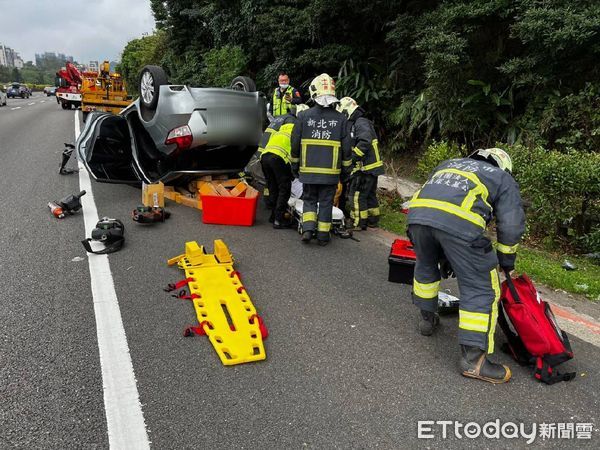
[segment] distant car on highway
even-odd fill
[[[47,96],[55,96],[56,94],[56,87],[46,87],[45,89],[44,87],[44,92],[46,95]]]
[[[5,106],[7,103],[7,96],[5,88],[2,86],[0,86],[0,107],[3,106]]]
[[[244,168],[256,150],[266,122],[266,99],[263,93],[257,92],[254,81],[246,77],[236,77],[229,88],[202,88],[169,84],[165,73],[159,66],[145,66],[140,75],[140,97],[117,115],[108,113],[90,112],[76,146],[80,159],[94,179],[101,182],[134,184],[156,182],[185,181],[199,175],[237,173]]]
[[[18,97],[25,98],[29,98],[31,94],[29,88],[26,86],[19,83],[12,83],[10,87],[8,89],[7,94],[8,98],[14,98]]]

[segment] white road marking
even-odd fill
[[[41,100],[40,103],[45,103],[46,100]]]
[[[103,383],[104,399],[109,441],[109,446],[114,449],[149,449],[150,446],[138,393],[135,376],[109,262],[108,255],[88,254],[88,261],[96,322],[98,343]],[[79,175],[80,189],[86,191],[86,195],[81,198],[85,229],[88,233],[98,221],[98,215],[93,195],[90,177],[82,162],[79,160]],[[75,137],[80,135],[80,123],[78,111],[75,111]]]
[[[36,103],[34,102],[30,102],[32,103],[28,103],[28,106],[33,105]]]
[[[20,105],[19,107],[14,107],[10,109],[12,110],[16,110],[21,109]]]

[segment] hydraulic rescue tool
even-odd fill
[[[176,265],[185,272],[186,278],[177,283],[171,284],[164,290],[168,292],[177,290],[187,285],[191,295],[185,295],[185,291],[179,291],[174,297],[192,301],[199,321],[199,326],[191,326],[185,329],[184,336],[190,336],[194,334],[207,335],[223,364],[231,365],[262,360],[266,358],[263,341],[268,336],[268,332],[262,320],[258,315],[240,279],[240,275],[233,267],[233,258],[223,240],[214,240],[214,254],[207,254],[204,247],[199,245],[194,241],[185,243],[185,253],[169,260],[168,266]]]
[[[121,249],[124,243],[124,232],[125,228],[121,220],[104,217],[97,222],[96,226],[91,233],[91,237],[81,241],[86,251],[90,253],[99,254],[106,254],[115,252]],[[98,250],[92,250],[90,243],[92,241],[96,241],[104,244],[105,248]]]
[[[77,194],[67,196],[58,202],[54,201],[49,202],[48,206],[50,210],[55,217],[60,219],[64,218],[66,214],[71,215],[78,211],[82,208],[81,201],[81,197],[87,193],[84,189]]]
[[[141,205],[132,211],[132,220],[138,223],[143,224],[148,224],[160,222],[163,222],[170,217],[171,214],[163,208],[158,206],[145,206]]]

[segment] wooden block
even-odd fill
[[[144,206],[157,206],[164,207],[164,185],[162,182],[151,184],[142,183],[142,202]]]
[[[245,183],[244,182],[240,182],[230,191],[230,195],[234,197],[240,197],[244,195],[247,190],[249,186]]]
[[[245,193],[245,197],[248,198],[253,198],[258,196],[258,191],[252,187],[250,186],[249,185]]]
[[[212,181],[213,177],[209,175],[207,176],[202,176],[198,179],[201,181],[206,181],[204,182],[208,181],[208,182]]]
[[[231,195],[229,191],[223,186],[219,184],[217,185],[216,186],[216,190],[219,195],[226,197],[230,197]]]
[[[203,195],[218,195],[215,185],[211,183],[206,183],[206,182],[199,186],[200,194]]]
[[[219,184],[225,187],[234,187],[241,181],[238,179],[232,179],[228,180],[216,180],[212,182],[212,183],[216,185]]]
[[[176,201],[176,197],[181,194],[176,193],[178,192],[172,191],[165,191],[164,194],[164,198],[168,199],[172,201]]]
[[[181,200],[180,203],[185,206],[196,208],[198,208],[198,199],[196,198],[189,197],[185,196],[181,196]]]

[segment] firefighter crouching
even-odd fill
[[[275,117],[263,134],[259,147],[261,166],[266,179],[267,188],[269,193],[268,200],[268,205],[272,210],[269,220],[275,229],[290,228],[291,220],[286,217],[287,202],[290,197],[292,180],[293,180],[290,161],[291,153],[291,134],[296,122],[296,113],[308,109],[308,105],[291,105],[289,113]]]
[[[414,276],[413,301],[421,310],[420,332],[424,335],[431,335],[440,321],[437,312],[440,277],[440,255],[444,253],[457,277],[460,293],[459,324],[460,362],[462,375],[494,383],[503,383],[510,379],[511,373],[508,367],[490,362],[486,356],[494,352],[494,334],[498,311],[497,303],[501,294],[497,266],[509,271],[514,269],[517,247],[524,231],[525,218],[518,186],[511,175],[512,163],[508,154],[500,149],[492,148],[474,152],[469,158],[453,159],[441,163],[410,202],[408,218],[408,232],[417,256]],[[497,247],[494,253],[491,241],[483,234],[494,215],[497,228]]]
[[[352,226],[355,231],[366,230],[367,226],[372,227],[378,227],[380,212],[377,197],[377,184],[378,176],[384,173],[383,165],[378,148],[378,139],[372,122],[364,116],[365,112],[351,97],[345,97],[340,100],[339,111],[345,114],[348,118],[351,131],[352,145],[352,172],[350,177],[347,202],[352,220]]]
[[[292,170],[303,184],[302,242],[308,243],[316,233],[319,245],[327,245],[330,239],[333,201],[340,178],[345,179],[349,173],[351,165],[351,139],[346,117],[335,109],[339,101],[335,96],[335,82],[328,74],[322,74],[312,81],[309,88],[310,95],[315,105],[299,114],[292,133]]]

